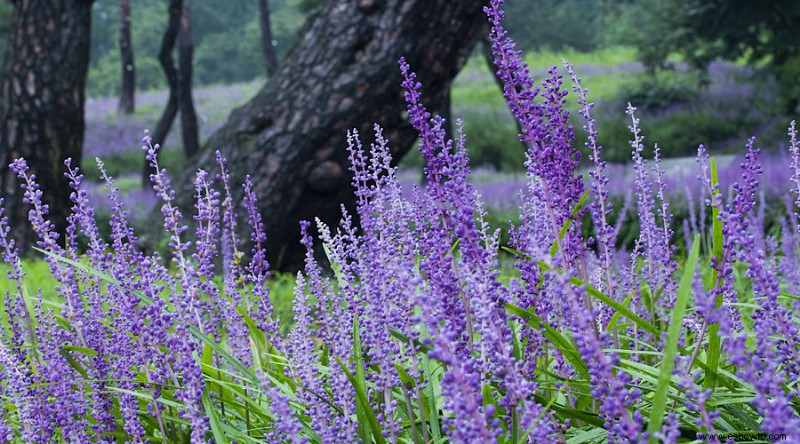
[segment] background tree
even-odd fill
[[[6,43],[11,32],[11,19],[13,11],[13,8],[11,4],[7,2],[0,2],[0,66],[2,66],[4,53],[5,53]]]
[[[506,5],[506,23],[510,34],[520,48],[527,50],[538,50],[545,48],[556,50],[571,48],[583,51],[590,51],[596,48],[601,42],[603,31],[598,20],[600,11],[606,4],[613,3],[618,0],[507,0]]]
[[[743,58],[752,64],[765,64],[777,74],[779,79],[784,85],[787,112],[793,112],[797,106],[800,93],[797,80],[800,74],[800,2],[793,0],[778,0],[767,2],[756,0],[650,0],[637,2],[635,8],[629,8],[633,28],[639,32],[631,32],[641,60],[652,70],[669,67],[668,57],[676,52],[694,68],[703,71],[711,61],[718,59],[736,60]]]
[[[159,61],[168,85],[168,97],[166,105],[152,135],[153,144],[163,145],[177,114],[179,105],[178,100],[178,73],[174,63],[173,53],[181,24],[181,17],[183,9],[183,0],[170,0],[168,7],[168,24],[163,36],[158,56]],[[143,168],[142,182],[144,187],[150,184],[150,175],[153,171],[145,160]]]
[[[266,68],[267,74],[271,76],[275,74],[278,66],[277,57],[273,43],[272,26],[271,28],[269,2],[268,0],[258,0],[259,4],[259,11],[262,47]]]
[[[120,14],[120,25],[119,44],[121,64],[121,88],[119,105],[118,109],[120,114],[132,114],[135,109],[135,69],[134,56],[131,38],[131,26],[130,5],[129,0],[119,0]]]
[[[170,130],[179,110],[181,114],[181,128],[184,153],[189,158],[199,151],[199,143],[197,119],[192,97],[192,67],[193,47],[191,33],[190,12],[182,0],[171,0],[168,9],[168,26],[163,36],[161,49],[159,53],[159,61],[169,84],[169,92],[167,104],[152,136],[153,143],[162,145]],[[147,162],[144,163],[142,182],[145,186],[149,186],[149,177],[152,172]],[[178,40],[179,65],[176,70],[172,53]]]
[[[58,231],[64,233],[70,205],[68,181],[64,177],[64,160],[69,157],[78,163],[81,158],[84,127],[85,86],[89,57],[92,0],[15,0],[11,33],[4,65],[5,72],[0,90],[0,180],[13,235],[24,247],[31,244],[32,234],[22,200],[21,190],[8,166],[15,158],[25,157],[43,189],[47,190],[43,197]]]
[[[241,0],[222,2],[218,0],[192,0],[193,47],[193,75],[196,86],[212,84],[216,85],[250,81],[265,76],[265,63],[252,63],[264,59],[263,51],[259,0]],[[166,29],[165,9],[169,2],[165,0],[134,0],[131,10],[131,36],[136,58],[136,92],[168,88],[167,83],[158,59],[162,37]],[[92,52],[87,93],[91,97],[118,95],[121,87],[119,44],[120,10],[118,0],[108,2],[96,2],[93,9]],[[278,62],[285,57],[307,15],[300,0],[270,0],[268,4],[273,47]]]
[[[192,95],[192,65],[193,49],[191,25],[191,13],[189,7],[184,3],[182,11],[179,35],[178,62],[178,99],[181,117],[181,129],[184,152],[187,157],[195,155],[199,150],[198,123]]]
[[[484,28],[483,0],[348,0],[326,2],[310,20],[277,75],[248,103],[233,112],[225,126],[212,136],[200,154],[189,161],[184,174],[181,195],[186,206],[192,194],[190,178],[199,167],[210,171],[215,168],[214,152],[219,149],[229,160],[234,182],[241,182],[245,173],[253,174],[268,236],[275,247],[269,258],[274,267],[285,269],[298,265],[304,253],[296,245],[299,238],[298,220],[318,218],[334,226],[340,217],[340,203],[352,208],[354,199],[350,185],[345,136],[349,129],[356,128],[368,139],[372,133],[372,122],[381,123],[397,160],[411,148],[416,136],[407,120],[400,84],[397,60],[404,55],[418,73],[420,81],[427,87],[425,100],[431,109],[441,109],[452,81],[463,65]]]

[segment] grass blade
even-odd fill
[[[719,335],[719,323],[714,323],[709,326],[708,334],[709,334],[707,357],[707,365],[710,371],[704,379],[704,387],[708,389],[716,386],[716,371],[719,363],[721,352],[721,339]],[[723,229],[722,222],[719,218],[720,212],[719,206],[712,206],[712,255],[716,260],[721,265],[723,253]],[[713,156],[710,160],[711,185],[714,187],[714,196],[718,195],[720,191],[716,188],[719,184],[717,166]],[[712,269],[711,279],[711,283],[710,287],[714,288],[718,287],[719,271]],[[721,293],[716,297],[715,304],[716,309],[721,308],[723,302]]]
[[[365,420],[369,424],[372,434],[373,439],[376,444],[385,444],[385,440],[380,431],[380,425],[370,405],[365,391],[357,379],[347,368],[338,357],[334,358],[356,391],[357,404],[361,407],[358,411],[358,419],[359,423]]]
[[[699,235],[695,235],[689,256],[684,268],[670,322],[657,384],[648,426],[650,444],[656,443],[655,433],[660,431],[665,414],[668,395],[671,384],[673,369],[684,318],[686,314],[686,310],[691,294],[691,285],[696,269],[700,246]]]
[[[510,313],[525,319],[530,326],[542,332],[543,336],[551,342],[554,347],[556,347],[573,366],[578,374],[586,380],[589,380],[588,368],[581,358],[580,354],[570,342],[566,339],[556,330],[542,319],[529,311],[517,306],[507,304],[506,308]]]
[[[573,221],[577,216],[580,211],[584,206],[587,199],[590,193],[591,189],[587,189],[582,196],[573,209],[571,213],[571,217],[566,220],[559,231],[559,240],[562,240],[571,226]],[[551,247],[549,252],[551,256],[555,256],[558,250],[558,241],[554,241]]]

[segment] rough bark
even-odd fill
[[[271,27],[269,1],[267,0],[259,0],[260,23],[262,43],[262,49],[266,67],[266,71],[269,76],[273,76],[276,72],[278,67],[278,63],[275,48],[272,43],[273,37]]]
[[[119,39],[121,62],[121,89],[118,110],[119,114],[132,114],[135,110],[135,70],[134,55],[131,41],[130,0],[119,0],[121,24]]]
[[[245,174],[253,176],[270,245],[269,258],[274,268],[291,269],[300,265],[304,251],[299,245],[299,221],[318,218],[335,227],[341,216],[340,203],[352,210],[354,202],[348,170],[346,131],[355,128],[367,139],[371,138],[373,122],[383,125],[397,160],[409,150],[417,136],[408,123],[397,62],[404,55],[425,85],[425,101],[431,110],[441,109],[452,81],[467,59],[484,26],[483,0],[338,0],[327,2],[306,25],[298,42],[282,65],[277,76],[248,103],[231,114],[225,126],[212,136],[201,152],[187,164],[179,188],[184,207],[190,203],[192,194],[190,177],[197,168],[214,171],[214,152],[219,149],[229,160],[234,182],[242,182]]]
[[[167,29],[164,34],[158,56],[159,61],[166,77],[169,89],[169,94],[166,106],[158,122],[155,130],[151,135],[153,144],[163,144],[170,130],[178,111],[178,93],[179,83],[178,74],[172,55],[178,35],[183,7],[183,0],[170,0],[168,11],[169,16]],[[153,171],[145,160],[142,179],[144,186],[149,186],[150,182],[149,177]]]
[[[189,7],[184,4],[179,34],[179,64],[178,77],[179,81],[178,94],[178,99],[181,118],[181,128],[184,151],[187,158],[196,154],[200,149],[199,140],[197,118],[192,96],[192,64],[193,50],[190,13]]]
[[[25,157],[43,190],[43,200],[47,204],[57,231],[64,233],[70,206],[68,181],[64,177],[64,160],[72,157],[76,163],[81,160],[84,126],[85,85],[89,61],[91,14],[92,0],[16,0],[12,20],[12,32],[4,64],[5,74],[2,79],[0,105],[0,182],[13,237],[23,249],[32,244],[33,234],[27,219],[27,205],[22,203],[22,192],[13,172],[7,166],[16,158]]]

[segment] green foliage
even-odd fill
[[[595,0],[508,0],[507,5],[507,24],[510,30],[510,34],[520,48],[528,49],[543,48],[557,49],[572,48],[583,51],[589,51],[595,48],[599,42],[600,30],[597,20],[599,2]]]
[[[11,5],[6,2],[0,2],[0,67],[2,67],[8,38],[10,35],[12,14],[13,10]]]
[[[108,174],[112,177],[124,177],[133,173],[142,172],[144,164],[144,157],[141,151],[132,150],[125,153],[108,158],[105,162],[105,167]],[[167,146],[159,152],[159,162],[170,171],[180,171],[185,161],[185,156],[181,147],[173,147]],[[87,161],[83,167],[83,173],[87,181],[96,182],[101,182],[101,176],[96,164],[94,161]]]
[[[87,84],[87,94],[91,96],[112,96],[118,94],[121,87],[121,74],[120,56],[118,47],[114,47],[99,60],[94,63],[88,73]],[[148,91],[166,88],[166,83],[162,69],[157,59],[148,57],[140,57],[135,59],[136,91]]]
[[[797,114],[800,110],[797,105],[800,105],[800,82],[797,80],[800,79],[800,56],[792,56],[782,64],[776,67],[776,77],[779,85],[779,89],[782,93],[778,99],[781,103],[785,112],[791,115]]]
[[[212,34],[206,36],[195,52],[195,74],[197,81],[201,84],[217,83],[221,81],[228,82],[244,82],[264,75],[264,64],[258,62],[263,61],[260,45],[260,32],[257,22],[253,21],[241,28]]]
[[[696,152],[698,145],[702,144],[716,148],[722,143],[741,134],[740,127],[736,122],[707,110],[694,110],[690,108],[684,111],[672,113],[647,119],[652,126],[648,128],[648,139],[653,140],[670,140],[665,144],[660,146],[663,157],[693,156]],[[604,155],[609,162],[623,163],[629,161],[631,151],[629,143],[630,135],[628,128],[629,120],[621,117],[603,119],[600,123],[601,132],[599,138],[600,142],[605,148]],[[646,144],[645,153],[650,156],[653,152],[653,145]]]
[[[198,0],[188,3],[191,8],[194,51],[195,81],[200,84],[212,84],[250,81],[265,74],[261,43],[258,6],[256,1],[219,2],[214,0]],[[166,89],[166,82],[157,58],[167,21],[167,3],[157,0],[137,0],[131,6],[132,24],[132,44],[135,58],[137,90]],[[87,95],[92,96],[110,96],[118,94],[121,81],[118,41],[119,23],[119,8],[117,2],[96,2],[93,11],[91,64],[87,84]],[[270,0],[272,32],[278,55],[282,57],[287,53],[306,17],[306,13],[301,0]]]
[[[720,59],[732,60],[743,60],[751,64],[766,64],[772,67],[779,76],[789,80],[788,73],[797,73],[795,58],[800,57],[800,35],[796,31],[800,26],[800,2],[792,0],[765,1],[753,0],[636,0],[625,14],[625,34],[629,36],[638,50],[639,59],[653,71],[670,65],[669,58],[676,53],[692,67],[703,72],[712,61]],[[789,97],[786,112],[793,112],[800,95],[796,88],[790,88],[783,94]],[[788,86],[791,82],[783,82]]]
[[[513,171],[518,170],[525,160],[525,147],[517,138],[518,130],[513,120],[505,115],[500,115],[496,112],[482,112],[478,113],[470,112],[463,115],[465,131],[469,136],[470,150],[470,160],[476,165],[489,166],[498,171]]]
[[[687,45],[682,52],[689,56],[689,61],[698,64],[706,63],[716,57],[734,60],[744,57],[753,62],[769,61],[781,66],[787,59],[800,53],[800,36],[796,31],[800,23],[800,3],[792,0],[778,0],[767,2],[752,0],[688,0],[672,0],[668,12],[673,14],[667,25],[676,25],[680,28],[672,32],[680,35],[679,43]]]
[[[643,111],[652,111],[661,110],[673,105],[691,103],[699,94],[699,87],[689,77],[672,72],[665,72],[658,76],[641,76],[632,81],[625,84],[619,88],[619,102],[635,104],[637,108]]]

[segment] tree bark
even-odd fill
[[[90,52],[91,0],[16,0],[12,20],[12,32],[5,61],[5,75],[2,80],[0,106],[0,179],[12,236],[23,249],[31,245],[34,238],[27,216],[27,205],[22,203],[22,192],[13,172],[7,167],[15,158],[24,157],[42,187],[44,203],[48,205],[52,220],[58,232],[65,233],[70,206],[68,181],[64,176],[64,159],[71,158],[78,164],[81,158],[85,123],[84,118],[85,88]]]
[[[253,176],[270,245],[269,258],[273,268],[287,270],[301,266],[304,251],[299,245],[299,221],[318,218],[335,227],[341,216],[340,203],[352,210],[354,206],[346,149],[346,131],[355,128],[366,138],[371,138],[373,122],[382,124],[396,160],[410,149],[417,135],[408,122],[397,61],[404,55],[425,87],[425,101],[431,110],[441,109],[452,81],[466,61],[484,26],[483,0],[341,0],[326,2],[319,12],[307,22],[298,42],[282,65],[274,81],[269,82],[251,101],[231,114],[225,126],[213,135],[198,156],[191,160],[180,178],[179,195],[184,207],[190,206],[192,194],[191,177],[198,168],[214,171],[214,152],[219,149],[229,160],[234,182],[242,182],[246,173]]]
[[[278,66],[276,51],[272,43],[273,37],[271,28],[269,4],[268,0],[259,0],[260,19],[260,23],[262,42],[262,49],[265,61],[266,69],[267,74],[271,77],[276,73]]]
[[[187,158],[191,157],[199,151],[198,127],[196,113],[192,96],[192,62],[193,50],[190,13],[189,7],[184,4],[181,20],[181,25],[179,33],[179,69],[178,73],[179,83],[178,91],[181,120],[181,127],[184,152]]]
[[[122,78],[120,98],[118,109],[119,114],[132,114],[135,110],[135,72],[134,55],[131,41],[130,0],[119,0],[121,23],[119,40],[121,60],[121,66]]]
[[[151,137],[153,143],[162,145],[170,130],[178,111],[178,95],[179,81],[172,54],[179,32],[184,0],[170,0],[168,11],[168,25],[162,40],[158,58],[168,83],[169,93],[167,104]],[[145,160],[144,164],[142,181],[144,186],[150,186],[149,176],[153,171]]]

